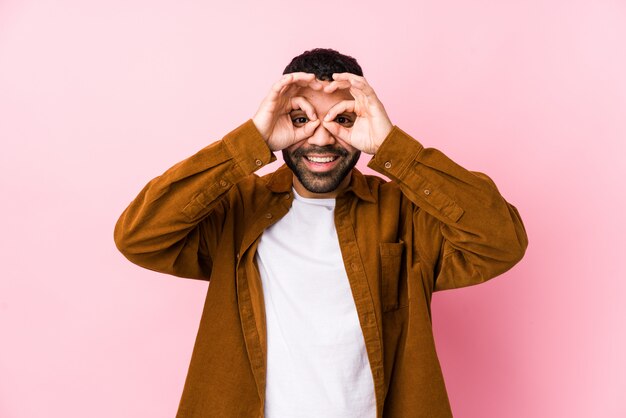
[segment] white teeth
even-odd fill
[[[307,159],[312,162],[319,163],[326,163],[334,161],[336,157],[332,156],[333,157],[319,157],[307,156]]]

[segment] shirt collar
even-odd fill
[[[293,172],[284,164],[274,172],[264,177],[266,181],[267,188],[273,192],[278,193],[283,193],[290,192],[293,184]],[[353,168],[350,183],[344,192],[352,191],[358,198],[368,202],[375,202],[376,200],[373,195],[365,177],[358,169]]]

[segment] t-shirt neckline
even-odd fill
[[[297,200],[304,203],[309,204],[320,206],[330,207],[334,207],[336,203],[336,198],[309,198],[301,196],[296,190],[296,189],[292,187],[292,192],[293,190],[295,200]]]

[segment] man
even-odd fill
[[[504,200],[488,176],[465,170],[435,149],[427,148],[392,124],[380,100],[364,77],[356,60],[332,50],[316,49],[295,57],[260,106],[254,118],[150,182],[124,212],[115,227],[115,243],[129,260],[146,268],[183,277],[211,280],[177,417],[255,417],[278,418],[311,417],[338,418],[448,417],[452,416],[436,352],[431,327],[430,304],[433,291],[479,284],[511,268],[523,255],[528,241],[518,211]],[[368,166],[392,180],[362,174],[354,168],[361,151],[374,156]],[[261,178],[252,173],[276,159],[271,152],[281,150],[287,165]]]

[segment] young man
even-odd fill
[[[465,170],[436,149],[426,148],[391,123],[380,100],[365,79],[356,60],[332,50],[316,49],[294,58],[252,119],[150,182],[120,217],[115,230],[116,245],[129,260],[148,269],[183,277],[211,280],[186,382],[177,417],[353,418],[450,417],[451,413],[431,330],[430,302],[433,291],[479,284],[508,270],[522,258],[528,241],[517,210],[505,201],[487,175]],[[376,176],[365,176],[354,168],[361,152],[374,155],[368,166],[391,179],[390,183]],[[281,150],[287,165],[261,178],[252,173],[276,159],[271,152]]]

